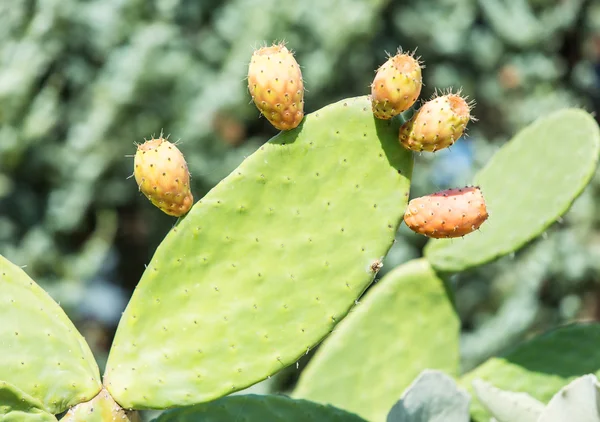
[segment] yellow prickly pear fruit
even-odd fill
[[[248,68],[248,87],[255,105],[274,127],[280,130],[288,130],[296,128],[304,118],[304,88],[301,70],[293,54],[281,43],[255,50]]]
[[[421,67],[419,61],[410,54],[399,52],[395,56],[391,57],[378,69],[375,77],[371,85],[371,95],[372,109],[376,118],[387,120],[395,116],[410,108],[416,101],[420,94],[422,86],[422,76]]]
[[[406,209],[404,219],[407,226],[415,232],[433,238],[451,238],[464,236],[478,229],[488,218],[488,214],[485,201],[480,189],[475,186],[455,189],[449,189],[411,200]]]
[[[182,153],[174,144],[161,137],[157,139],[152,139],[138,146],[134,161],[134,176],[141,192],[156,206],[169,215],[178,217],[188,213],[193,203],[193,196],[190,189],[190,176],[186,162]]]
[[[472,118],[470,114],[471,106],[460,94],[453,94],[449,93],[432,99],[424,104],[411,119],[402,125],[399,132],[399,140],[405,148],[415,151],[425,151],[434,152],[450,146],[463,135],[468,122]]]

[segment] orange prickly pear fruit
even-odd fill
[[[188,213],[193,203],[193,196],[190,189],[190,176],[186,162],[183,155],[176,145],[159,136],[159,139],[152,139],[138,146],[134,161],[134,176],[141,192],[156,206],[169,215],[178,217]]]
[[[433,238],[451,238],[464,236],[478,229],[488,217],[485,201],[480,189],[476,187],[464,187],[466,188],[450,189],[414,199],[410,201],[405,212],[404,221],[409,228],[417,233]]]
[[[255,50],[248,68],[248,87],[255,105],[274,127],[280,130],[288,130],[296,128],[304,118],[304,88],[301,70],[293,54],[281,43]]]
[[[390,58],[378,69],[375,77],[371,85],[371,95],[372,109],[376,118],[387,120],[395,116],[410,108],[416,101],[420,94],[422,86],[422,76],[421,67],[419,61],[410,54],[399,52],[394,56]]]
[[[463,135],[468,122],[472,118],[470,114],[471,106],[460,94],[450,94],[445,95],[434,98],[427,102],[414,114],[412,118],[401,126],[399,133],[399,140],[405,148],[415,151],[425,151],[434,152],[450,146]]]

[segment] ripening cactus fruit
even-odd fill
[[[451,238],[464,236],[478,229],[488,217],[485,201],[480,189],[476,187],[464,187],[466,188],[450,189],[414,199],[409,202],[405,212],[404,221],[409,228],[417,233],[433,238]]]
[[[399,132],[399,139],[402,145],[411,150],[420,152],[425,151],[434,152],[450,146],[462,136],[469,120],[472,119],[470,112],[472,106],[459,94],[448,94],[434,98],[426,102],[415,114],[411,119],[402,125]]]
[[[304,118],[304,87],[301,70],[293,54],[281,43],[255,50],[248,68],[248,87],[253,100],[260,111],[274,127],[280,130],[288,130],[296,128]]]
[[[159,139],[152,139],[138,146],[134,161],[134,176],[141,192],[156,206],[169,215],[178,217],[187,213],[193,204],[193,196],[190,189],[190,176],[186,162],[183,155],[176,145],[159,136]]]
[[[375,77],[371,85],[371,100],[373,112],[376,118],[387,120],[409,109],[416,101],[420,94],[422,86],[422,77],[421,66],[418,60],[410,54],[399,52],[395,56],[391,57],[378,69]]]

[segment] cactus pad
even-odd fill
[[[459,333],[459,321],[446,294],[444,283],[435,274],[425,259],[411,261],[395,269],[384,277],[370,290],[347,318],[341,322],[332,335],[327,338],[303,372],[293,396],[333,405],[355,413],[371,421],[384,421],[388,412],[404,391],[425,368],[440,369],[453,374],[458,373]]]
[[[13,385],[0,380],[0,420],[4,422],[56,422],[56,418],[51,414],[45,411],[41,402],[23,392]]]
[[[435,268],[442,271],[459,271],[487,262],[516,250],[540,234],[569,209],[572,203],[585,188],[595,171],[600,153],[600,135],[598,127],[592,116],[582,110],[574,109],[564,109],[539,119],[524,129],[498,151],[489,163],[476,175],[475,184],[480,186],[486,201],[490,217],[481,230],[470,234],[463,239],[453,240],[442,239],[429,241],[425,249],[425,254]]]
[[[460,381],[461,385],[472,391],[472,382],[478,378],[488,382],[501,389],[509,391],[527,393],[536,399],[544,403],[548,402],[558,390],[577,377],[591,373],[600,374],[600,352],[597,346],[600,341],[600,324],[573,324],[556,329],[534,338],[518,347],[503,357],[493,357],[472,371],[464,375]],[[489,415],[477,401],[473,400],[471,410],[472,417],[478,422],[489,421]]]
[[[284,396],[266,395],[240,395],[223,398],[212,402],[166,412],[152,422],[229,422],[233,421],[258,422],[365,422],[362,418],[331,406],[327,406],[304,400],[295,400]],[[242,414],[244,419],[239,419]]]
[[[62,412],[71,406],[94,397],[101,389],[99,369],[87,344],[59,305],[21,269],[0,255],[0,325],[0,380],[13,384],[25,393],[40,401],[47,412],[55,414]]]
[[[413,156],[397,143],[398,123],[374,119],[367,96],[338,102],[308,115],[298,128],[281,133],[264,145],[214,188],[173,228],[156,251],[131,299],[119,325],[108,360],[104,383],[117,402],[125,408],[163,408],[188,405],[211,400],[247,387],[294,363],[328,334],[372,281],[393,241],[407,203]]]

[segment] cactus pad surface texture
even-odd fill
[[[540,234],[568,210],[572,203],[584,189],[595,172],[600,152],[600,135],[598,126],[590,113],[577,109],[564,109],[539,119],[521,131],[498,151],[487,165],[476,175],[474,184],[479,186],[485,198],[490,217],[480,230],[458,240],[438,239],[429,242],[424,251],[426,256],[438,271],[459,271],[485,263],[516,250]]]
[[[4,422],[56,422],[56,418],[51,414],[45,411],[41,402],[23,392],[13,385],[0,380],[0,420]]]
[[[372,281],[393,242],[407,203],[414,157],[397,142],[399,122],[374,119],[367,96],[343,100],[307,115],[299,127],[279,134],[260,148],[214,188],[169,232],[151,260],[121,319],[108,360],[104,383],[117,402],[125,408],[166,408],[208,401],[247,387],[294,363],[330,333]]]
[[[0,256],[0,346],[0,380],[10,383],[22,391],[38,400],[46,411],[53,414],[61,413],[71,406],[94,397],[101,389],[99,370],[91,351],[84,339],[57,303],[19,267]]]
[[[446,294],[444,282],[437,277],[425,259],[410,261],[387,274],[370,290],[346,319],[342,321],[331,336],[327,338],[303,372],[293,396],[333,405],[355,413],[372,422],[385,421],[388,412],[415,378],[425,369],[439,369],[450,374],[458,373],[459,357],[459,320]]]
[[[588,374],[600,374],[600,353],[597,346],[600,341],[600,323],[581,323],[561,327],[536,337],[519,346],[504,356],[492,358],[462,377],[459,384],[473,392],[472,382],[477,379],[489,382],[497,388],[508,391],[526,393],[545,404],[562,388],[575,378]],[[472,400],[471,415],[476,422],[488,422],[490,416],[477,400]]]
[[[337,408],[319,404],[304,400],[295,400],[284,396],[268,395],[241,395],[227,397],[211,402],[165,412],[152,422],[229,422],[234,421],[249,422],[365,422],[362,418]]]

